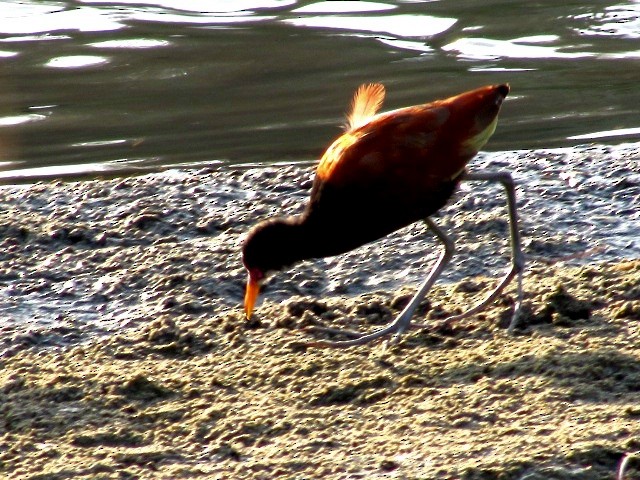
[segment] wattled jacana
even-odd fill
[[[500,108],[509,91],[507,84],[486,86],[445,99],[377,114],[385,95],[385,87],[379,83],[360,86],[354,97],[346,131],[327,149],[318,166],[309,201],[303,213],[297,216],[264,220],[251,230],[243,245],[243,262],[249,274],[245,298],[245,314],[250,319],[262,282],[268,274],[303,260],[338,255],[375,240],[419,220],[424,220],[429,228],[444,245],[444,250],[419,290],[395,320],[386,326],[369,334],[347,331],[340,331],[355,338],[342,341],[318,341],[309,344],[317,346],[349,346],[363,344],[389,334],[399,335],[409,327],[413,313],[454,253],[454,243],[429,217],[446,204],[457,186],[463,180],[498,181],[505,187],[510,222],[511,268],[486,299],[463,314],[451,317],[447,321],[462,319],[481,310],[499,295],[514,277],[518,277],[518,296],[509,330],[515,327],[522,301],[522,273],[524,262],[517,223],[514,182],[508,172],[466,172],[466,166],[494,132]]]

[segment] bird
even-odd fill
[[[461,181],[497,181],[505,187],[510,222],[511,268],[487,298],[465,313],[446,320],[456,320],[477,313],[493,301],[517,275],[518,281],[518,296],[509,330],[515,329],[522,301],[522,273],[524,266],[515,200],[515,185],[510,173],[505,171],[469,172],[467,165],[494,133],[501,107],[510,90],[509,84],[487,85],[444,99],[379,113],[385,96],[385,86],[380,83],[362,84],[354,94],[344,131],[326,150],[317,167],[308,202],[301,213],[293,216],[268,218],[260,222],[249,231],[242,245],[242,260],[248,276],[244,301],[245,317],[250,320],[263,282],[272,274],[304,260],[339,255],[379,239],[401,228],[422,220],[445,247],[425,280],[403,311],[389,324],[372,333],[341,330],[349,340],[320,340],[309,342],[309,346],[347,347],[364,344],[389,335],[397,338],[410,327],[413,314],[454,253],[454,241],[430,218],[448,202]]]

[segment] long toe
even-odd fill
[[[316,327],[310,327],[317,331],[322,331],[334,334],[342,334],[348,336],[355,337],[349,340],[319,340],[307,342],[305,345],[309,347],[326,347],[343,348],[364,345],[384,338],[393,335],[395,343],[403,333],[407,330],[408,324],[402,315],[391,323],[384,327],[371,333],[365,334],[358,332],[347,330],[318,327],[321,330],[317,330]]]

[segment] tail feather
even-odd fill
[[[356,128],[366,123],[369,119],[375,115],[382,105],[385,95],[385,86],[379,83],[373,84],[364,84],[359,87],[352,100],[350,113],[347,116],[347,122],[346,129],[349,130]]]

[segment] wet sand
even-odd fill
[[[27,349],[1,361],[0,388],[1,442],[0,471],[9,478],[51,479],[76,478],[347,478],[610,479],[624,453],[640,450],[640,261],[609,265],[540,269],[529,275],[526,284],[531,311],[525,329],[510,337],[498,326],[510,312],[507,299],[480,316],[443,331],[410,332],[395,346],[376,345],[343,350],[301,349],[294,343],[310,337],[299,328],[315,324],[353,327],[353,316],[363,328],[376,325],[398,311],[398,295],[375,295],[352,299],[316,299],[298,296],[282,304],[263,307],[257,320],[247,323],[236,310],[215,314],[160,312],[141,328],[65,348]],[[436,304],[427,317],[455,311],[469,297],[461,283],[435,289]],[[634,478],[640,470],[629,469],[627,478]]]
[[[436,221],[458,238],[459,258],[423,304],[419,316],[434,328],[409,332],[395,345],[378,344],[342,350],[302,348],[299,343],[327,335],[308,331],[313,325],[370,330],[397,315],[438,250],[419,224],[341,258],[304,263],[272,279],[254,320],[247,322],[241,314],[244,274],[237,251],[243,234],[258,219],[276,211],[297,212],[309,190],[312,169],[295,167],[227,171],[169,172],[132,178],[2,188],[0,273],[3,320],[0,332],[0,473],[8,478],[50,479],[75,478],[364,478],[611,479],[624,453],[640,450],[640,269],[633,228],[637,229],[638,153],[600,147],[566,153],[522,152],[484,158],[487,167],[511,169],[520,180],[519,194],[526,251],[530,259],[525,281],[527,315],[514,337],[504,330],[514,305],[512,287],[485,312],[449,328],[438,328],[438,319],[464,310],[487,292],[508,264],[504,202],[499,190],[462,191]],[[597,162],[617,173],[587,175]],[[639,462],[630,461],[627,479],[639,475]],[[573,220],[562,212],[573,207]]]

